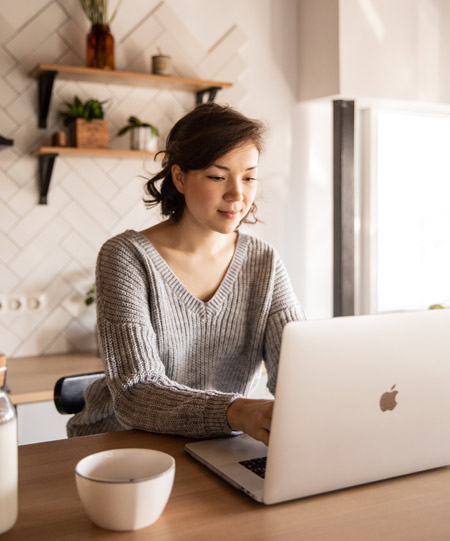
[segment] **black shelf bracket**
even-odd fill
[[[39,181],[40,195],[39,204],[46,205],[49,188],[52,174],[55,160],[58,155],[57,153],[45,154],[39,156]]]
[[[38,86],[39,112],[39,128],[47,128],[47,119],[49,110],[53,87],[54,79],[58,72],[56,71],[46,71],[41,74],[38,78]]]
[[[196,92],[196,105],[198,105],[204,102],[204,97],[207,93],[208,95],[207,100],[208,102],[212,102],[214,101],[218,91],[221,90],[221,87],[211,87]]]
[[[0,136],[0,146],[12,146],[14,143],[15,142],[11,139],[6,138],[2,136]]]

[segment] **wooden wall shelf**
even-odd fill
[[[32,76],[38,77],[50,71],[57,71],[59,79],[70,80],[75,80],[83,82],[96,82],[106,84],[119,84],[131,86],[138,86],[177,90],[194,91],[199,91],[207,89],[211,87],[231,87],[233,83],[169,76],[165,76],[147,73],[141,73],[83,67],[52,64],[40,64],[32,71]]]
[[[111,149],[92,149],[69,147],[40,147],[34,154],[39,157],[39,185],[40,191],[39,204],[47,204],[47,200],[49,188],[55,160],[58,156],[77,157],[91,157],[125,159],[154,158],[157,153],[153,152],[131,150]]]
[[[41,147],[34,153],[38,156],[41,156],[54,154],[73,157],[95,156],[103,158],[128,158],[133,159],[140,158],[153,157],[157,154],[154,152],[132,150],[112,149],[92,148],[60,147]]]
[[[51,64],[40,64],[29,74],[33,77],[37,78],[39,82],[39,128],[46,128],[47,120],[54,80],[57,75],[59,79],[108,84],[115,84],[172,90],[192,91],[196,93],[196,103],[201,103],[205,94],[209,101],[213,101],[218,91],[223,88],[232,86],[232,83],[197,79],[157,75],[148,73],[139,73],[74,66]]]

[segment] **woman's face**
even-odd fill
[[[172,176],[175,186],[185,197],[186,204],[181,222],[188,220],[205,229],[225,234],[235,231],[250,209],[255,199],[257,188],[257,169],[259,158],[259,153],[254,143],[245,143],[230,151],[206,169],[189,171],[188,173],[183,173],[177,164],[172,167]]]

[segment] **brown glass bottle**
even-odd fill
[[[114,70],[114,39],[111,33],[108,25],[102,24],[93,24],[87,38],[87,43],[86,66],[94,68]]]

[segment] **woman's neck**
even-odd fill
[[[228,249],[237,242],[237,233],[224,234],[198,227],[186,220],[176,223],[167,220],[156,225],[144,231],[143,234],[157,247],[163,247],[170,250],[175,250],[199,257],[214,255]]]

